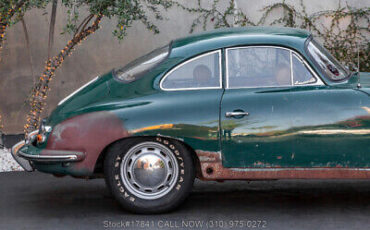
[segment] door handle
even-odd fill
[[[233,117],[236,118],[240,118],[246,116],[250,115],[249,114],[248,112],[240,111],[234,111],[232,112],[227,112],[226,111],[225,116],[229,118]]]

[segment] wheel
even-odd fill
[[[191,191],[195,176],[195,171],[194,162],[190,152],[179,141],[170,140],[160,137],[154,138],[140,138],[130,139],[115,143],[108,151],[104,161],[104,170],[106,183],[114,196],[124,208],[132,212],[149,214],[166,212],[172,210],[182,203]]]

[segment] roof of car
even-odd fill
[[[306,39],[312,34],[305,30],[292,28],[280,27],[238,27],[222,29],[218,29],[206,32],[196,34],[186,37],[174,40],[171,48],[178,49],[186,48],[187,53],[193,48],[195,53],[219,48],[236,46],[241,45],[249,45],[258,44],[287,46],[296,49],[302,48]]]

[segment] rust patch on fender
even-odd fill
[[[209,162],[220,162],[222,161],[221,157],[221,153],[219,152],[211,152],[207,151],[197,150],[196,153],[198,157],[200,162],[202,163]]]
[[[217,152],[210,152],[198,150],[196,152],[200,162],[201,173],[198,177],[203,180],[251,180],[274,179],[370,179],[370,168],[351,168],[331,167],[309,168],[281,168],[277,167],[261,168],[227,168],[223,167],[221,153]]]
[[[80,151],[85,153],[85,159],[80,162],[73,163],[74,170],[81,171],[86,171],[92,174],[96,163],[96,162],[100,154],[107,145],[115,141],[128,136],[128,132],[124,129],[123,122],[113,113],[105,111],[101,111],[99,112],[95,112],[79,115],[66,120],[55,126],[48,139],[46,149],[41,154],[46,150],[57,150]]]

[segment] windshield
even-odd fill
[[[114,70],[114,74],[117,79],[127,82],[131,82],[136,80],[140,77],[141,77],[143,73],[147,71],[162,61],[168,56],[169,52],[169,45],[165,46],[157,49],[137,59],[125,66],[116,70]]]
[[[318,66],[319,66],[323,73],[327,75],[331,80],[335,81],[339,81],[344,79],[350,74],[348,70],[344,67],[322,46],[317,42],[317,41],[313,40],[308,44],[308,50],[311,55]]]

